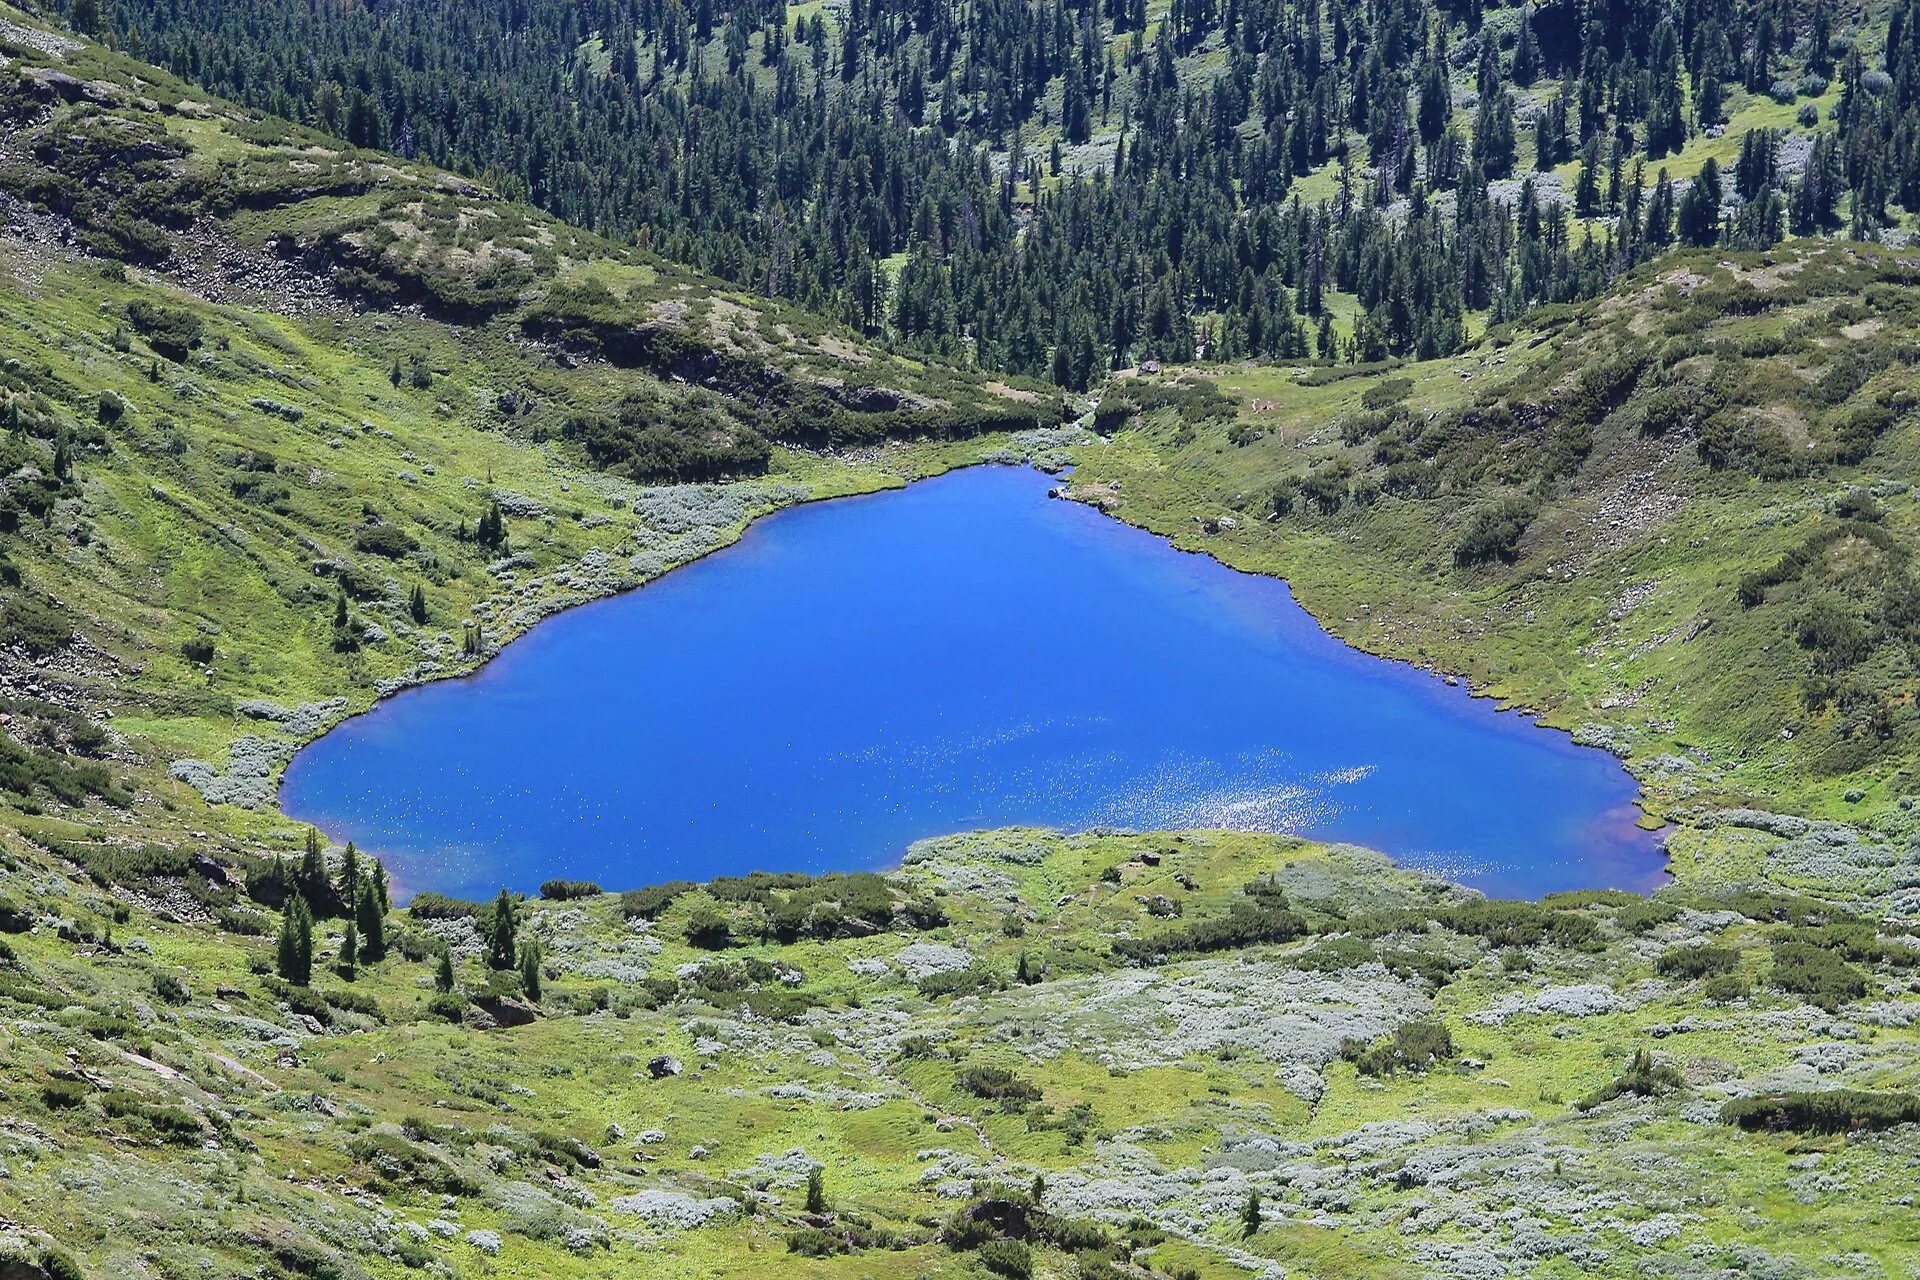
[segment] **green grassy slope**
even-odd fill
[[[1900,887],[1913,853],[1875,828],[1899,825],[1920,745],[1912,697],[1920,635],[1914,630],[1915,462],[1911,259],[1875,245],[1794,245],[1762,258],[1699,254],[1632,277],[1610,298],[1501,331],[1459,358],[1341,376],[1338,372],[1234,367],[1209,370],[1214,390],[1123,379],[1109,386],[1104,417],[1123,426],[1107,443],[1082,449],[1076,494],[1241,567],[1282,574],[1327,627],[1357,645],[1450,671],[1622,755],[1644,784],[1650,812],[1677,823],[1675,873],[1718,880],[1759,876],[1848,894]],[[1782,848],[1762,816],[1729,824],[1727,808],[1771,810],[1852,824],[1875,851],[1855,858]]]
[[[134,798],[79,818],[44,784],[9,788],[8,822],[57,838],[209,828],[272,837],[271,786],[294,743],[399,684],[464,671],[553,609],[635,585],[733,538],[752,516],[795,500],[868,490],[1006,449],[1008,429],[1058,421],[1047,395],[876,352],[794,308],[763,304],[568,228],[446,175],[337,145],[208,101],[129,60],[15,23],[0,34],[21,56],[0,72],[0,99],[12,123],[0,153],[0,318],[6,337],[0,371],[0,544],[9,597],[0,621],[0,690],[18,701],[27,769],[62,777],[84,768],[95,787]],[[194,788],[260,810],[208,816]],[[719,484],[659,489],[682,463]],[[505,541],[475,536],[497,509]],[[580,418],[603,424],[591,441],[575,439]],[[69,714],[88,718],[77,752]]]
[[[537,980],[484,963],[494,908],[430,900],[380,916],[388,954],[342,970],[343,918],[321,919],[310,987],[274,976],[278,905],[306,834],[272,810],[272,782],[296,742],[399,683],[465,670],[553,609],[642,581],[720,544],[778,504],[898,484],[953,464],[1062,449],[1051,396],[901,359],[417,168],[248,117],[100,49],[67,44],[4,10],[0,155],[0,1101],[0,1269],[10,1276],[982,1276],[1900,1274],[1920,1252],[1906,1196],[1916,1080],[1908,643],[1898,602],[1911,537],[1905,262],[1873,247],[1797,248],[1774,262],[1689,260],[1452,361],[1342,376],[1214,369],[1218,394],[1125,382],[1101,399],[1110,441],[1078,443],[1076,493],[1240,565],[1289,574],[1307,605],[1350,640],[1460,671],[1626,752],[1658,812],[1682,820],[1676,890],[1496,905],[1363,852],[1260,836],[987,834],[919,846],[896,876],[762,879],[514,906]],[[764,430],[775,442],[715,484],[659,486],[624,457],[598,468],[565,425],[634,395],[695,454]],[[475,540],[498,509],[505,546]]]
[[[1838,1136],[1749,1133],[1721,1118],[1730,1098],[1847,1086],[1913,1104],[1912,945],[1808,903],[1763,895],[1588,896],[1497,910],[1362,852],[1252,836],[1074,837],[1015,832],[919,846],[899,877],[717,882],[666,901],[609,896],[522,906],[520,932],[546,945],[538,1017],[481,966],[474,919],[394,917],[387,960],[298,990],[259,976],[268,944],[154,916],[125,891],[40,873],[7,877],[21,910],[120,920],[88,943],[45,924],[13,940],[1,1210],[23,1252],[58,1247],[86,1274],[465,1275],[962,1276],[1030,1260],[1037,1275],[1228,1276],[1276,1263],[1289,1275],[1683,1275],[1743,1266],[1782,1275],[1899,1272],[1920,1249],[1900,1193],[1913,1130]],[[449,1024],[432,998],[433,948],[450,944],[463,997],[466,1025]],[[1252,918],[1276,941],[1194,954],[1210,923]],[[1109,943],[1132,938],[1165,961],[1125,968]],[[1794,946],[1826,958],[1814,983],[1789,976]],[[1250,1192],[1262,1202],[1257,1231],[1242,1223]],[[731,944],[714,949],[712,919],[728,922]]]

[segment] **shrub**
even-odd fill
[[[1381,410],[1406,400],[1414,388],[1412,379],[1404,377],[1391,377],[1369,386],[1362,394],[1361,401],[1363,407],[1368,410]]]
[[[204,328],[202,320],[190,311],[161,305],[140,298],[127,306],[127,317],[156,353],[174,362],[183,361],[190,352],[201,344]]]
[[[414,1187],[437,1194],[471,1195],[478,1191],[477,1184],[440,1156],[419,1147],[398,1133],[368,1133],[356,1137],[349,1143],[348,1151],[354,1160],[372,1171],[376,1180],[385,1185]]]
[[[1351,1040],[1342,1043],[1342,1055],[1352,1061],[1360,1074],[1372,1077],[1386,1076],[1403,1071],[1423,1072],[1456,1055],[1457,1049],[1444,1025],[1436,1021],[1419,1021],[1405,1024],[1395,1029],[1391,1035],[1370,1046]]]
[[[1470,518],[1454,549],[1455,564],[1464,567],[1495,561],[1510,563],[1516,559],[1519,544],[1536,513],[1535,505],[1524,500],[1510,498],[1478,511]]]
[[[1737,949],[1715,946],[1682,946],[1668,949],[1655,961],[1655,970],[1664,976],[1691,979],[1729,973],[1737,967],[1740,957]]]
[[[1580,1102],[1579,1109],[1586,1110],[1622,1096],[1654,1097],[1681,1087],[1683,1081],[1678,1069],[1669,1064],[1656,1064],[1648,1050],[1640,1049],[1622,1074]]]
[[[845,1246],[841,1239],[822,1229],[809,1227],[787,1234],[786,1243],[789,1252],[805,1257],[819,1258],[832,1256],[843,1251]]]
[[[56,1079],[48,1081],[41,1086],[40,1093],[43,1102],[49,1109],[66,1110],[77,1108],[83,1104],[90,1090],[83,1082]]]
[[[729,921],[713,907],[703,905],[696,908],[688,917],[685,928],[686,940],[690,945],[711,950],[723,949],[732,945],[734,941]]]
[[[480,910],[480,904],[471,901],[456,899],[432,892],[421,892],[412,899],[408,908],[409,914],[417,918],[428,919],[474,918]]]
[[[772,446],[757,428],[735,416],[719,398],[702,394],[690,400],[670,401],[631,395],[610,415],[577,415],[566,420],[561,433],[579,445],[596,466],[639,481],[703,481],[766,471]]]
[[[153,988],[157,997],[166,1003],[174,1005],[184,1005],[190,1000],[190,991],[185,980],[178,975],[169,971],[157,970],[152,975]]]
[[[0,609],[0,645],[17,645],[33,656],[46,656],[64,647],[71,641],[73,633],[65,615],[52,605],[34,596],[16,593]]]
[[[679,896],[698,887],[690,881],[673,881],[623,892],[621,896],[621,914],[628,919],[654,919]]]
[[[1920,1098],[1910,1093],[1841,1089],[1817,1092],[1787,1092],[1730,1100],[1721,1109],[1721,1120],[1748,1130],[1826,1134],[1885,1129],[1899,1124],[1920,1123]]]
[[[417,549],[419,543],[398,526],[382,523],[361,528],[356,535],[356,548],[363,552],[391,559],[397,559]]]
[[[998,1101],[1033,1102],[1040,1100],[1042,1091],[1035,1085],[1006,1068],[980,1065],[963,1068],[956,1077],[956,1082],[963,1090],[980,1098]]]
[[[1632,934],[1643,934],[1660,925],[1669,923],[1678,918],[1681,908],[1677,903],[1661,898],[1652,898],[1628,904],[1615,913],[1615,924],[1625,932]]]
[[[468,1008],[468,1000],[454,992],[437,993],[428,1002],[426,1007],[427,1013],[431,1016],[455,1023],[461,1022]]]
[[[1781,990],[1802,996],[1810,1003],[1829,1010],[1835,1009],[1844,1001],[1865,996],[1867,989],[1866,975],[1831,951],[1807,943],[1790,941],[1776,944],[1773,949],[1772,984]]]
[[[1224,916],[1194,921],[1176,929],[1136,939],[1118,939],[1112,946],[1117,957],[1128,963],[1149,963],[1162,956],[1183,953],[1204,953],[1292,940],[1308,932],[1307,922],[1289,907],[1285,896],[1275,891],[1248,895],[1234,901]]]
[[[39,1256],[39,1267],[50,1280],[86,1280],[85,1272],[78,1262],[69,1254],[56,1248],[49,1247],[42,1250]]]
[[[1029,1280],[1033,1273],[1033,1258],[1031,1249],[1024,1242],[994,1238],[981,1245],[975,1256],[988,1271],[1012,1280]]]
[[[542,899],[560,901],[599,896],[603,891],[600,885],[592,881],[553,879],[544,882],[540,885],[539,892]]]
[[[1750,984],[1745,977],[1737,974],[1724,974],[1708,979],[1701,987],[1701,998],[1713,1003],[1729,1003],[1746,998],[1750,993]]]
[[[988,966],[976,963],[961,969],[928,975],[917,983],[918,993],[930,999],[945,996],[971,994],[998,989],[1002,985],[999,975]]]

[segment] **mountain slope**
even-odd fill
[[[1761,874],[1845,894],[1910,886],[1915,854],[1896,836],[1916,775],[1914,552],[1916,547],[1913,303],[1916,261],[1893,249],[1795,242],[1767,255],[1689,255],[1642,271],[1601,302],[1542,314],[1453,358],[1337,379],[1299,369],[1213,368],[1207,380],[1123,379],[1108,385],[1100,417],[1120,430],[1110,445],[1081,451],[1078,495],[1238,565],[1286,575],[1309,608],[1352,643],[1462,674],[1623,756],[1642,781],[1653,813],[1677,821],[1675,873],[1721,880]],[[1810,846],[1776,858],[1749,822],[1724,831],[1721,808],[1769,809],[1857,824],[1868,846],[1856,856]]]
[[[0,71],[0,102],[12,125],[0,150],[0,311],[6,315],[0,537],[10,589],[5,616],[5,692],[45,703],[20,741],[72,747],[67,712],[114,717],[113,734],[79,730],[90,751],[41,753],[21,768],[110,775],[139,794],[125,821],[172,828],[177,779],[262,806],[292,744],[280,706],[316,705],[294,721],[304,736],[398,683],[462,671],[553,609],[640,582],[730,539],[754,514],[800,498],[867,489],[1002,447],[1003,432],[1057,423],[1055,400],[1043,393],[887,355],[792,307],[768,306],[569,228],[447,175],[260,122],[114,55],[43,32],[37,52]],[[847,463],[819,449],[923,440]],[[692,491],[648,487],[675,479],[718,482]]]
[[[16,1277],[527,1275],[1107,1277],[1902,1274],[1920,1253],[1907,1195],[1920,1101],[1916,1024],[1909,639],[1897,602],[1912,536],[1909,265],[1894,251],[1796,243],[1767,259],[1706,253],[1651,265],[1608,298],[1513,323],[1458,359],[1314,369],[1238,365],[1118,380],[1099,395],[1100,442],[1068,427],[1050,389],[891,353],[791,306],[761,302],[420,165],[257,117],[10,9],[0,10],[0,718],[0,1272]],[[468,669],[550,610],[649,578],[722,543],[775,505],[895,484],[954,464],[1037,454],[1079,462],[1073,492],[1241,564],[1290,573],[1306,604],[1354,640],[1472,674],[1625,751],[1678,831],[1680,884],[1649,899],[1610,892],[1497,904],[1359,850],[1224,833],[962,835],[917,846],[890,875],[747,877],[618,893],[558,882],[540,899],[387,901],[379,866],[276,815],[271,788],[294,745],[397,684]]]
[[[1598,4],[1311,0],[792,4],[534,0],[509,7],[270,4],[170,0],[98,7],[120,39],[175,70],[266,110],[516,183],[539,205],[614,235],[632,232],[678,259],[920,345],[1079,388],[1143,359],[1449,354],[1490,315],[1597,294],[1622,271],[1678,242],[1764,248],[1789,231],[1904,235],[1913,211],[1914,21],[1906,3],[1607,0]]]

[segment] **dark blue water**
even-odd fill
[[[970,468],[882,495],[798,507],[758,522],[739,543],[628,595],[579,608],[542,624],[473,677],[405,691],[300,752],[281,792],[286,812],[383,855],[402,886],[472,896],[567,876],[618,887],[747,871],[881,868],[911,841],[934,834],[1009,825],[1244,828],[1356,841],[1504,896],[1601,886],[1645,889],[1662,879],[1657,838],[1636,828],[1635,786],[1616,761],[1418,670],[1357,653],[1323,633],[1278,580],[1240,574],[1073,503],[1046,500],[1049,479],[1028,469]]]

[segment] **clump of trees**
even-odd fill
[[[291,871],[278,859],[248,886],[256,895],[280,898],[281,920],[275,943],[275,971],[281,979],[298,987],[309,986],[313,977],[316,921],[337,918],[346,920],[337,960],[337,970],[351,981],[361,966],[380,963],[388,953],[387,915],[391,907],[386,871],[380,860],[363,857],[351,840],[344,846],[336,874],[329,868],[318,831],[309,827],[300,862]]]

